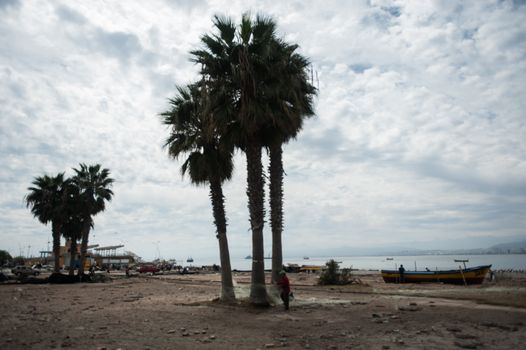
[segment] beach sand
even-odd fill
[[[526,278],[511,278],[494,283],[466,287],[437,284],[384,284],[378,272],[355,272],[361,283],[344,286],[318,286],[315,274],[289,274],[295,297],[288,312],[279,304],[266,309],[255,308],[242,301],[235,305],[222,305],[217,300],[220,287],[220,274],[142,276],[129,278],[115,274],[109,283],[87,283],[68,285],[0,284],[0,349],[45,349],[60,348],[83,349],[265,349],[273,348],[308,349],[520,349],[526,344]],[[234,273],[237,296],[246,297],[249,291],[250,273]]]

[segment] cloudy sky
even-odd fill
[[[194,187],[178,172],[181,164],[169,159],[161,145],[168,134],[157,115],[168,108],[167,99],[174,95],[175,85],[191,82],[197,78],[197,67],[190,62],[189,51],[198,48],[201,35],[211,31],[213,14],[227,14],[237,20],[244,11],[274,16],[281,36],[300,45],[300,51],[311,59],[320,84],[315,117],[308,121],[299,138],[285,147],[285,256],[340,254],[364,247],[468,248],[524,239],[526,230],[526,5],[521,1],[161,1],[42,1],[0,0],[0,248],[18,254],[47,249],[51,229],[33,218],[23,201],[33,177],[67,171],[81,162],[107,166],[115,179],[115,196],[105,212],[96,216],[92,243],[121,245],[145,258],[217,257],[217,248],[207,187]],[[234,179],[224,186],[232,257],[240,257],[251,253],[244,156],[238,154]],[[270,247],[269,225],[265,226],[265,247]]]

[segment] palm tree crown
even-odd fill
[[[178,95],[169,101],[172,109],[161,114],[163,123],[171,128],[171,132],[165,143],[171,157],[178,158],[184,154],[188,155],[181,168],[182,175],[188,173],[192,182],[199,185],[208,183],[211,178],[217,177],[221,183],[231,179],[233,171],[233,163],[232,159],[233,149],[232,144],[225,143],[218,129],[211,116],[206,114],[204,103],[207,98],[203,87],[198,84],[193,84],[186,87],[177,87]]]
[[[82,232],[81,251],[79,273],[81,279],[84,272],[84,267],[90,230],[93,225],[93,219],[92,217],[105,210],[105,201],[111,201],[113,194],[111,188],[114,181],[110,176],[109,170],[100,166],[99,164],[87,166],[86,164],[80,163],[80,169],[73,168],[75,175],[72,179],[73,184],[78,188],[78,195],[81,205],[79,209],[83,225]]]
[[[33,186],[28,188],[30,192],[25,198],[27,206],[31,208],[31,212],[41,223],[46,224],[55,220],[59,220],[63,219],[63,208],[65,184],[65,180],[64,173],[60,173],[53,177],[47,175],[36,177],[32,183]]]
[[[109,170],[105,168],[101,169],[101,165],[99,164],[87,166],[86,164],[80,163],[80,169],[73,168],[75,175],[72,180],[78,188],[84,204],[84,208],[86,215],[95,215],[105,210],[105,201],[111,201],[113,194],[112,190],[110,188],[114,181],[110,176]]]
[[[29,192],[25,199],[27,206],[31,208],[32,214],[42,223],[46,224],[51,221],[52,225],[53,253],[54,259],[54,272],[58,273],[60,268],[59,264],[60,244],[60,237],[63,224],[67,219],[67,215],[65,211],[67,195],[67,188],[70,184],[69,180],[65,179],[64,173],[60,173],[53,177],[46,175],[40,177],[36,177],[32,183],[33,186],[28,188]]]

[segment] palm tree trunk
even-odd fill
[[[52,225],[53,250],[54,264],[54,273],[59,273],[60,271],[60,235],[61,237],[60,231],[61,225],[57,222],[53,222]]]
[[[210,196],[213,208],[214,224],[216,225],[218,242],[219,244],[221,271],[221,283],[222,287],[220,300],[229,303],[235,301],[235,294],[233,284],[229,251],[226,230],[227,228],[225,211],[224,206],[224,197],[222,191],[221,183],[218,178],[210,179]]]
[[[247,158],[247,189],[248,203],[252,233],[252,268],[251,281],[250,302],[257,306],[269,306],[266,289],[264,269],[264,255],[263,236],[264,214],[264,190],[263,169],[261,159],[261,147],[258,141],[251,140],[247,146],[246,152]]]
[[[70,255],[69,274],[70,276],[74,276],[75,264],[75,260],[77,248],[77,243],[76,239],[72,239],[71,241],[70,248]]]
[[[281,143],[274,143],[269,147],[270,153],[270,163],[269,167],[270,179],[269,193],[270,199],[270,216],[272,232],[272,283],[276,284],[279,279],[279,273],[283,267],[282,242],[283,220],[283,175],[282,150]]]
[[[86,257],[88,242],[89,235],[91,223],[91,218],[87,219],[85,219],[82,230],[82,237],[80,253],[80,265],[78,270],[78,274],[81,279],[84,274],[84,268]]]

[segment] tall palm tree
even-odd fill
[[[282,156],[283,152],[282,145],[297,136],[301,129],[305,118],[314,115],[313,98],[317,91],[309,81],[308,74],[309,60],[296,52],[298,46],[289,44],[277,39],[272,46],[272,63],[273,91],[269,98],[275,116],[274,123],[265,128],[264,137],[269,154],[270,161],[269,168],[270,182],[269,186],[270,208],[270,217],[272,232],[272,282],[276,283],[279,278],[279,273],[283,266],[282,242],[283,222],[283,177],[284,173]]]
[[[247,162],[247,189],[248,203],[252,233],[252,266],[250,300],[253,305],[268,306],[264,269],[263,228],[264,224],[264,185],[263,168],[261,159],[263,142],[262,133],[264,126],[274,122],[268,97],[272,94],[272,81],[268,79],[272,72],[271,59],[271,46],[275,38],[275,24],[272,19],[258,15],[254,20],[245,13],[237,30],[231,19],[216,16],[213,21],[218,34],[205,35],[201,38],[203,49],[191,52],[195,62],[201,64],[201,71],[210,90],[210,95],[222,102],[214,105],[221,107],[214,110],[218,120],[224,122],[223,116],[239,129],[237,144],[246,152]]]
[[[60,241],[62,225],[66,219],[65,208],[66,189],[68,181],[64,178],[64,173],[60,173],[53,177],[46,175],[35,178],[32,184],[34,186],[27,188],[30,192],[25,198],[27,206],[31,208],[32,213],[41,223],[46,224],[51,222],[52,230],[54,265],[54,272],[59,274],[60,268]]]
[[[105,210],[105,203],[112,200],[113,193],[111,188],[114,181],[110,176],[110,171],[105,168],[101,168],[101,164],[92,165],[88,166],[81,163],[79,169],[73,168],[75,175],[72,179],[74,185],[78,188],[81,205],[80,210],[82,219],[82,230],[80,256],[80,264],[78,274],[82,277],[84,273],[84,267],[86,256],[90,230],[93,226],[93,216]]]
[[[268,148],[271,158],[270,170],[271,176],[271,209],[273,233],[273,269],[276,274],[282,266],[281,239],[282,225],[282,189],[283,169],[281,156],[283,143],[294,137],[301,128],[303,117],[313,114],[312,107],[312,97],[315,92],[314,87],[308,83],[306,70],[309,61],[295,52],[298,46],[287,44],[276,37],[274,20],[259,15],[254,19],[244,14],[238,29],[230,19],[215,16],[214,23],[217,33],[202,36],[203,49],[192,52],[193,60],[202,66],[201,71],[211,91],[210,95],[219,101],[215,114],[219,122],[228,121],[230,129],[237,127],[237,144],[247,155],[247,189],[253,245],[252,283],[250,296],[253,304],[264,305],[268,303],[265,290],[263,239],[264,209],[264,180],[261,159],[261,150],[264,145]]]
[[[181,168],[182,175],[188,174],[192,183],[199,185],[209,184],[214,221],[216,228],[220,254],[222,287],[221,292],[221,300],[225,302],[231,302],[235,300],[227,236],[227,226],[222,185],[223,181],[230,180],[233,172],[233,163],[232,158],[233,148],[232,144],[225,144],[221,133],[213,122],[212,116],[207,113],[206,102],[208,98],[205,85],[194,84],[187,87],[179,87],[176,97],[170,100],[171,109],[161,114],[163,123],[171,128],[170,135],[167,139],[165,144],[171,157],[177,158],[183,155],[188,155]]]

